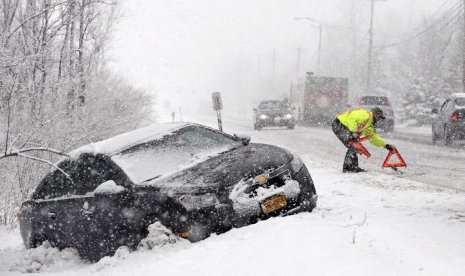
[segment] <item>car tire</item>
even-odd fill
[[[432,130],[432,144],[435,145],[437,144],[438,138],[438,137],[435,132],[433,128]]]
[[[290,129],[294,129],[295,127],[294,123],[293,125],[290,125],[286,128]]]
[[[444,133],[445,141],[445,145],[451,145],[453,141],[453,138],[452,133],[445,128]]]
[[[260,125],[254,124],[254,130],[261,130],[262,128]]]

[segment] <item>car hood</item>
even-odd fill
[[[293,157],[287,150],[271,145],[253,143],[246,146],[240,147],[223,153],[206,160],[196,165],[180,171],[168,176],[137,185],[141,187],[154,187],[158,189],[162,192],[170,195],[199,194],[211,192],[216,192],[232,186],[239,182],[243,178],[255,176],[264,172],[278,168],[290,162]]]

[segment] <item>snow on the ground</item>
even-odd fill
[[[180,242],[173,243],[169,235],[161,241],[149,239],[137,252],[130,252],[124,246],[112,257],[106,257],[97,263],[91,264],[80,260],[73,249],[67,249],[60,252],[46,245],[36,249],[24,250],[18,230],[11,231],[0,227],[0,275],[15,275],[34,270],[41,275],[206,275],[307,275],[311,274],[326,275],[463,275],[465,265],[465,192],[421,183],[377,170],[361,174],[341,174],[339,158],[327,155],[343,155],[338,148],[320,152],[305,139],[315,139],[315,137],[299,136],[298,128],[295,132],[263,132],[251,134],[254,140],[282,145],[299,154],[311,172],[319,196],[318,207],[311,213],[303,213],[287,217],[274,218],[212,237],[198,243]],[[300,140],[289,139],[285,134]],[[309,152],[308,147],[316,149]]]
[[[432,132],[432,126],[430,125],[417,126],[413,126],[405,124],[397,124],[395,127],[395,132],[397,132],[407,134],[417,135],[422,136],[426,136],[430,137]]]
[[[73,250],[69,249],[59,253],[46,246],[31,250],[23,250],[18,231],[0,230],[0,275],[7,275],[38,270],[43,275],[177,275],[305,275],[313,273],[325,275],[462,275],[465,265],[465,212],[464,193],[451,190],[437,188],[388,175],[373,173],[350,175],[340,173],[334,169],[310,169],[319,194],[319,203],[314,212],[270,219],[250,226],[232,230],[222,235],[214,236],[197,243],[182,243],[170,244],[157,248],[129,253],[124,247],[113,257],[106,257],[94,265],[78,260]],[[306,164],[310,161],[306,155]]]

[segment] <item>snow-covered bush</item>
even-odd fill
[[[0,11],[0,186],[0,224],[12,223],[20,203],[37,184],[40,179],[51,167],[47,164],[16,157],[1,158],[4,154],[25,146],[30,147],[43,146],[65,152],[92,141],[99,140],[136,128],[145,123],[151,112],[152,98],[143,91],[128,84],[123,78],[112,73],[105,64],[106,60],[104,53],[117,15],[117,0],[103,1],[67,1],[57,2],[52,5],[50,1],[13,0],[5,2]],[[28,152],[30,157],[55,162],[60,157],[48,152]]]

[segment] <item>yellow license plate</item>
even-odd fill
[[[267,215],[274,212],[282,209],[286,207],[287,205],[287,199],[286,195],[282,194],[281,194],[273,196],[267,199],[263,202],[261,203],[261,207],[264,213]]]

